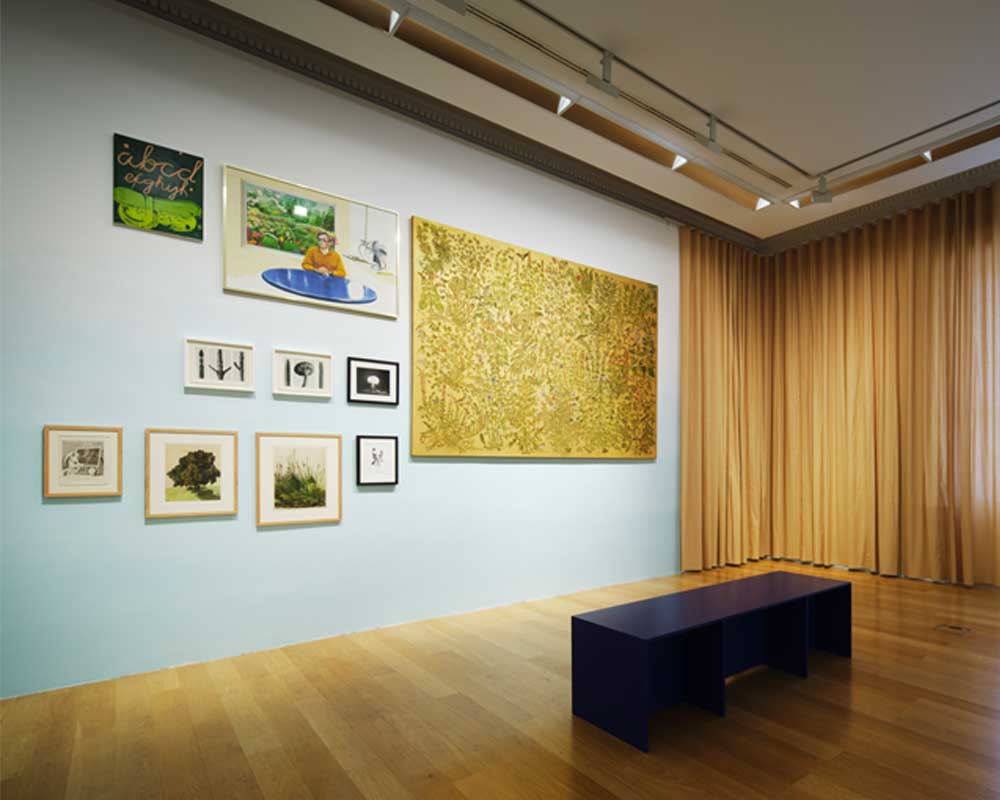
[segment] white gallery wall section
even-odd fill
[[[3,4],[2,139],[4,238],[2,695],[10,696],[375,627],[677,572],[679,568],[678,232],[665,224],[109,3],[9,0]],[[658,457],[650,462],[410,458],[410,220],[413,214],[659,285]],[[395,210],[400,218],[400,315],[396,321],[223,292],[222,164],[230,164]],[[238,430],[239,510],[236,517],[147,520],[144,515],[144,430],[149,427]],[[118,132],[205,157],[204,243],[111,225],[112,135]],[[257,528],[254,437],[257,431],[344,435],[342,522],[332,526]],[[123,494],[120,498],[42,499],[42,430],[45,425],[123,426]],[[226,395],[184,390],[183,347],[188,337],[256,346],[256,392]],[[333,354],[333,400],[272,397],[270,379],[272,348]],[[400,361],[400,406],[347,405],[344,384],[348,356]],[[357,434],[400,436],[399,486],[357,488],[353,443]]]

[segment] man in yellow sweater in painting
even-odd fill
[[[335,237],[322,230],[317,237],[318,246],[312,246],[307,249],[301,265],[303,269],[315,271],[324,276],[346,277],[346,269],[342,257],[333,247],[336,243]]]

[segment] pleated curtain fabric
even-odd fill
[[[1000,185],[971,192],[765,259],[690,229],[682,230],[682,568],[694,570],[769,556],[961,583],[1000,583],[1000,196]]]

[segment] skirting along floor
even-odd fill
[[[352,635],[8,700],[2,703],[2,799],[18,798],[460,798],[473,800],[543,798],[747,798],[908,800],[1000,797],[1000,593],[761,561],[750,566],[663,578]],[[736,677],[729,687],[726,719],[686,705],[659,712],[651,727],[651,753],[646,755],[570,715],[570,614],[740,577],[780,567],[854,582],[854,659],[813,653],[808,680],[761,668]],[[972,628],[968,636],[934,629],[940,623]]]

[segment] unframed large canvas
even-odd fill
[[[656,456],[657,286],[511,245],[442,224],[414,217],[412,233],[413,271],[413,326],[412,453],[416,456],[481,456],[650,459]]]

